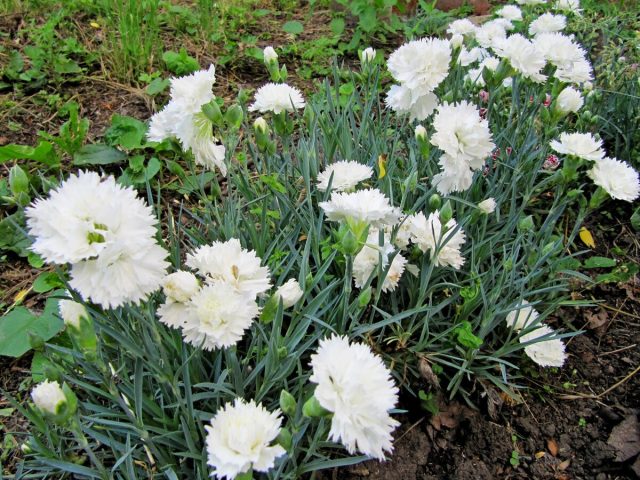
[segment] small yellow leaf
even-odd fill
[[[385,154],[381,154],[378,159],[379,176],[378,179],[383,179],[386,175],[386,169],[387,155]]]
[[[581,227],[580,231],[579,232],[579,236],[583,243],[590,248],[594,248],[596,247],[594,239],[590,231],[585,227]]]
[[[545,456],[546,453],[544,451],[540,451],[536,453],[535,454],[535,458],[538,459],[539,459]]]
[[[96,21],[92,21],[91,20],[90,25],[92,28],[96,29],[100,28],[100,27],[99,23],[95,22]]]
[[[31,289],[32,288],[27,288],[29,289],[24,289],[18,292],[14,298],[14,304],[17,304],[22,302]]]

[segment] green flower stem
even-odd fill
[[[349,310],[350,298],[352,290],[352,282],[353,260],[353,255],[345,255],[346,262],[343,292],[343,300],[341,322],[340,329],[340,333],[344,333],[346,329],[347,322],[349,315]]]
[[[100,472],[100,477],[105,480],[109,480],[113,477],[110,477],[108,472],[102,463],[90,448],[88,441],[81,428],[78,415],[77,414],[70,419],[69,429],[73,434],[79,445],[88,455],[91,461]]]

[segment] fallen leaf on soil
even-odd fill
[[[428,384],[438,390],[440,389],[439,381],[437,377],[434,373],[427,359],[421,357],[418,364],[419,371],[422,376]]]
[[[605,325],[609,320],[609,314],[603,309],[598,310],[600,311],[595,312],[589,311],[585,312],[584,316],[588,322],[588,328],[595,330],[599,329]]]
[[[447,404],[441,403],[439,413],[430,419],[430,423],[436,430],[440,431],[443,426],[449,429],[457,428],[461,420],[469,416],[472,411],[458,403]]]
[[[557,442],[553,439],[551,438],[547,440],[547,447],[549,451],[554,457],[558,457],[559,448]]]
[[[504,402],[502,397],[492,385],[486,382],[480,382],[483,388],[487,398],[487,411],[490,418],[494,421],[498,419],[498,414],[500,411]]]
[[[538,452],[534,454],[536,455],[534,455],[536,459],[539,459],[545,456],[547,452],[541,451]]]
[[[628,298],[635,301],[638,301],[638,299],[635,295],[639,293],[639,289],[638,287],[633,280],[622,284],[622,286],[626,292]]]
[[[632,414],[624,419],[620,424],[613,428],[607,443],[617,449],[616,462],[623,462],[640,453],[640,424],[636,415]]]
[[[570,460],[568,459],[559,464],[557,468],[558,470],[562,471],[566,470],[569,466],[570,464]]]
[[[595,248],[596,246],[595,242],[591,233],[586,227],[581,227],[580,231],[579,232],[579,236],[583,243],[587,246],[591,248]]]
[[[639,456],[634,463],[631,468],[633,470],[636,475],[636,476],[640,478],[640,456]]]

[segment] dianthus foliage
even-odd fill
[[[339,70],[307,99],[298,89],[282,82],[275,49],[265,50],[265,64],[276,81],[259,89],[254,100],[222,113],[210,90],[214,68],[172,81],[172,102],[151,120],[150,141],[180,146],[184,160],[199,174],[200,188],[188,199],[167,199],[169,192],[148,188],[146,203],[133,189],[116,186],[111,176],[79,171],[49,198],[37,201],[27,210],[35,249],[68,275],[69,299],[62,310],[69,340],[46,345],[48,386],[33,393],[34,404],[23,410],[33,424],[21,473],[26,478],[174,479],[241,478],[295,479],[315,471],[391,455],[402,395],[413,396],[422,385],[419,365],[429,365],[449,397],[460,395],[473,402],[473,392],[488,385],[510,394],[519,387],[520,365],[532,361],[543,367],[561,367],[566,359],[563,337],[575,334],[560,323],[555,330],[546,323],[559,305],[572,305],[565,294],[574,269],[575,237],[585,216],[609,197],[630,201],[638,197],[638,172],[610,157],[579,109],[590,100],[591,67],[581,46],[562,32],[563,18],[532,22],[547,10],[533,1],[481,26],[457,23],[451,27],[452,39],[419,39],[403,45],[383,63],[365,54],[359,71]],[[605,179],[604,170],[616,168],[618,179]],[[339,87],[346,82],[356,86],[348,95]],[[43,402],[43,390],[56,394]],[[63,219],[73,230],[59,228]],[[100,198],[107,187],[111,198]]]

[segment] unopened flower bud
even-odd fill
[[[361,57],[361,61],[364,65],[364,63],[368,63],[374,60],[376,56],[376,50],[371,47],[369,47],[362,51]]]
[[[267,123],[265,119],[263,117],[259,117],[254,121],[253,126],[256,131],[260,131],[262,133],[267,133],[269,128]]]
[[[66,326],[71,326],[77,329],[80,329],[80,322],[81,318],[89,318],[89,315],[85,307],[79,303],[69,299],[63,299],[58,302],[59,313]]]
[[[451,37],[450,41],[451,45],[455,48],[458,48],[462,46],[464,41],[464,37],[460,34],[455,34]]]
[[[179,302],[184,303],[190,300],[192,296],[196,294],[200,288],[198,280],[194,274],[184,271],[179,271],[166,276],[163,281],[163,290],[167,298],[175,302]]]
[[[282,299],[283,305],[284,308],[288,308],[294,305],[303,297],[304,293],[296,279],[290,279],[276,290],[275,295],[277,299]]]
[[[267,46],[263,51],[263,55],[264,61],[267,65],[268,64],[278,59],[278,56],[276,52],[272,46]]]
[[[477,206],[484,214],[490,214],[494,212],[496,207],[496,203],[494,199],[495,198],[488,198],[478,203]]]
[[[419,140],[426,141],[427,137],[427,131],[424,126],[420,125],[416,126],[416,127],[414,132],[416,140]]]
[[[68,402],[60,384],[56,381],[51,382],[47,380],[39,384],[32,390],[31,395],[33,401],[36,407],[44,413],[51,415],[58,415],[64,407],[64,406]]]

